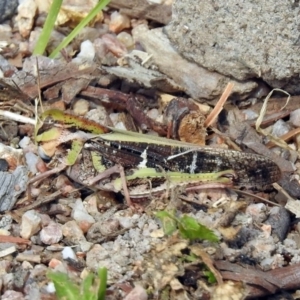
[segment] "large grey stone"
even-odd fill
[[[257,78],[261,78],[273,87],[281,87],[293,93],[300,93],[299,77],[300,71],[300,6],[299,1],[271,0],[266,1],[260,0],[230,0],[226,1],[220,0],[205,0],[201,1],[175,0],[173,8],[172,22],[164,29],[169,38],[181,54],[188,59],[210,70],[241,80]]]

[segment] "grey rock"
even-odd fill
[[[261,1],[257,0],[247,1],[230,0],[226,1],[219,0],[211,1],[197,1],[179,0],[174,3],[171,23],[167,26],[165,31],[174,45],[184,57],[210,70],[241,80],[252,78],[261,78],[273,87],[283,88],[288,91],[294,93],[300,93],[299,77],[300,71],[300,31],[299,22],[300,6],[298,1],[289,1],[277,0]]]
[[[145,0],[129,0],[125,1],[121,0],[111,0],[108,6],[113,8],[117,8],[121,13],[129,16],[133,18],[154,20],[154,21],[165,24],[169,22],[171,18],[171,1],[160,1],[160,3],[157,3]]]
[[[0,23],[1,23],[6,20],[10,18],[14,13],[15,12],[18,5],[18,0],[0,0]]]
[[[282,207],[274,207],[270,210],[269,217],[265,223],[266,224],[271,225],[272,229],[272,234],[273,236],[277,236],[280,241],[284,240],[288,232],[289,228],[291,224],[291,220],[290,215],[286,209]]]

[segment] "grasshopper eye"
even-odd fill
[[[47,154],[46,153],[43,148],[42,146],[38,146],[38,153],[42,160],[47,163],[51,161],[52,157]]]

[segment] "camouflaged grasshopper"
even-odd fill
[[[88,186],[92,185],[100,189],[117,192],[122,191],[129,205],[133,204],[130,199],[137,198],[144,198],[152,194],[160,193],[176,186],[183,186],[188,190],[198,189],[199,187],[232,186],[254,186],[260,188],[276,181],[280,178],[281,173],[277,165],[266,157],[260,155],[210,147],[204,147],[159,137],[136,133],[103,126],[95,122],[79,117],[64,113],[58,110],[49,110],[42,114],[41,120],[36,127],[35,138],[39,146],[39,153],[43,159],[49,160],[60,152],[67,153],[62,163],[68,166],[68,175],[76,181]]]

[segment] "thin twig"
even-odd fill
[[[224,91],[219,100],[214,108],[208,116],[204,124],[204,125],[206,128],[210,126],[215,120],[223,108],[223,107],[229,96],[234,86],[234,84],[230,82],[229,82],[226,87]]]
[[[11,120],[12,120],[23,123],[27,124],[31,124],[35,126],[36,125],[36,121],[33,119],[11,112],[2,110],[0,110],[0,116],[2,116]]]

